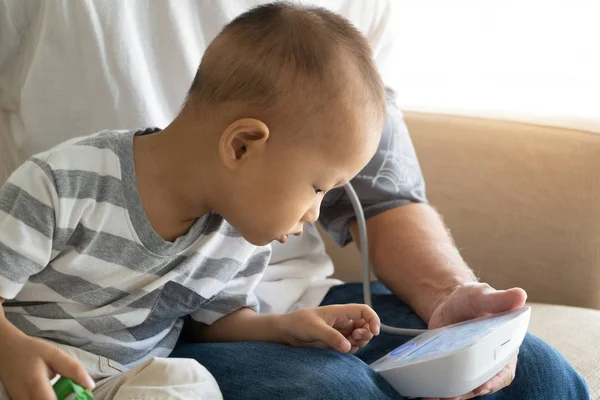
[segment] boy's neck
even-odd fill
[[[185,234],[197,219],[210,211],[203,196],[202,179],[198,179],[201,170],[191,174],[186,165],[184,153],[182,154],[177,142],[180,136],[176,125],[171,125],[161,132],[146,136],[134,136],[133,152],[137,187],[145,213],[155,231],[165,240],[172,241]]]

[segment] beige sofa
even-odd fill
[[[527,290],[532,311],[531,331],[557,348],[587,380],[591,388],[592,399],[600,399],[600,174],[600,134],[528,124],[482,119],[410,112],[405,115],[425,175],[430,203],[440,211],[452,233],[463,256],[481,279],[498,288],[521,287]],[[336,264],[336,276],[344,280],[360,280],[360,265],[357,251],[352,245],[340,250],[326,237],[328,251]]]

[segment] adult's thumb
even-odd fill
[[[493,314],[508,311],[522,307],[525,303],[527,298],[526,292],[520,288],[514,288],[506,290],[495,290],[489,287],[480,289],[479,293],[478,293],[472,297],[473,305],[478,311],[478,314]]]

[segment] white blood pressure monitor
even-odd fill
[[[531,311],[528,306],[509,312],[488,316],[433,330],[402,329],[380,324],[383,332],[416,337],[374,362],[371,367],[385,379],[403,396],[414,397],[449,398],[469,393],[501,371],[517,353],[527,331]],[[365,219],[360,202],[351,184],[345,184],[345,190],[352,204],[357,220],[363,269],[363,286],[365,303],[371,306],[370,279],[370,267]]]
[[[403,396],[443,398],[459,396],[474,390],[497,374],[517,353],[526,333],[530,315],[530,307],[525,307],[514,311],[481,318],[424,332],[370,365],[374,370],[380,374]]]

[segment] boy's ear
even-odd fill
[[[229,169],[233,169],[240,165],[240,161],[245,159],[250,155],[261,149],[269,137],[269,129],[266,124],[259,120],[251,118],[243,118],[235,121],[226,128],[221,135],[218,149],[220,158],[223,164]]]

